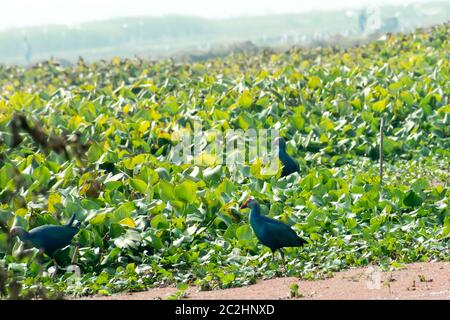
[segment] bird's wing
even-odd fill
[[[285,224],[279,221],[263,216],[268,232],[270,232],[273,237],[276,238],[280,245],[288,247],[289,246],[298,246],[307,242],[304,239],[300,238],[292,228]]]
[[[32,236],[33,242],[36,246],[44,248],[61,248],[69,244],[74,236],[78,230],[74,228],[66,226],[53,226],[46,225],[34,229],[30,231],[30,235]]]
[[[289,160],[290,164],[291,162],[292,169],[298,171],[299,169],[299,163],[296,159],[289,155],[288,154]]]

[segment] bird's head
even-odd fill
[[[279,149],[284,150],[286,149],[286,142],[284,138],[282,137],[278,137],[273,140],[273,144],[271,145],[278,145],[279,147]]]
[[[13,227],[10,232],[9,236],[11,237],[9,238],[13,238],[17,236],[22,240],[24,240],[26,237],[28,233],[24,228],[20,227]]]
[[[248,208],[252,209],[254,207],[258,205],[258,203],[255,199],[251,198],[250,198],[244,202],[240,207],[240,209]]]

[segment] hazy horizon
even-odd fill
[[[105,0],[83,0],[73,1],[43,0],[39,1],[27,0],[0,0],[0,30],[27,27],[37,27],[45,25],[74,25],[89,22],[119,18],[133,17],[177,15],[194,16],[212,19],[218,19],[247,16],[254,16],[289,13],[293,14],[314,11],[357,9],[362,7],[384,5],[407,5],[413,3],[431,2],[433,0],[349,0],[345,1],[319,0],[312,2],[308,0],[245,0],[232,0],[211,5],[211,1],[203,0],[192,0],[188,1],[178,0],[155,0],[151,1],[133,0],[122,0],[113,2]],[[441,0],[446,3],[450,0]]]

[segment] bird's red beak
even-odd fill
[[[244,202],[240,207],[240,209],[243,209],[248,207],[248,204],[251,199],[252,201],[252,198],[250,198]]]

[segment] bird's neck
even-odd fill
[[[260,206],[258,205],[256,205],[252,207],[250,211],[250,222],[251,222],[256,218],[260,216],[261,216],[260,211]]]
[[[285,149],[280,149],[279,152],[279,156],[280,160],[284,163],[285,161],[289,161],[290,157],[287,153]]]
[[[22,230],[18,235],[18,236],[21,241],[26,242],[30,240],[30,233],[24,229],[22,229]]]

